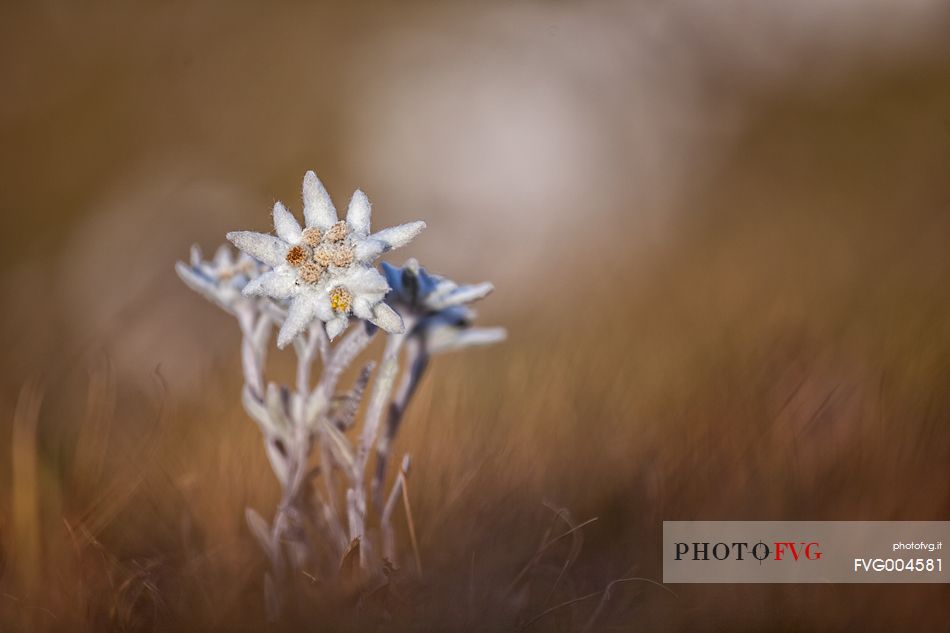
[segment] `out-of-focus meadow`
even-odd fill
[[[674,595],[644,581],[618,585],[606,600],[597,592],[618,577],[660,578],[660,538],[663,519],[947,519],[950,496],[950,13],[937,2],[724,2],[396,4],[369,6],[239,3],[5,4],[0,8],[0,138],[3,324],[0,387],[0,630],[252,630],[265,628],[261,581],[265,562],[244,525],[245,505],[270,515],[279,493],[253,425],[240,408],[239,332],[230,319],[181,285],[172,268],[194,241],[212,250],[230,229],[268,230],[268,210],[277,197],[299,213],[299,180],[314,168],[340,204],[356,186],[368,191],[378,226],[424,217],[430,228],[392,262],[411,256],[462,281],[494,280],[498,290],[479,306],[481,323],[509,328],[505,344],[437,358],[409,414],[396,450],[415,456],[409,487],[424,570],[389,607],[386,621],[352,619],[356,609],[329,603],[323,583],[312,586],[316,617],[296,627],[411,630],[511,630],[561,603],[597,594],[550,612],[524,630],[582,630],[597,610],[593,630],[945,630],[950,608],[946,586],[677,586]],[[577,559],[569,538],[551,548],[514,584],[555,517],[545,502],[587,521]]]

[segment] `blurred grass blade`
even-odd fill
[[[30,592],[36,588],[41,563],[40,536],[42,532],[40,523],[39,508],[37,432],[39,414],[43,396],[39,381],[34,379],[27,382],[20,390],[14,414],[11,448],[12,454],[12,500],[14,556],[13,564],[18,582],[23,590]]]

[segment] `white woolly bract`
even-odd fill
[[[350,314],[369,321],[389,332],[401,332],[401,320],[389,310],[376,308],[389,290],[386,280],[372,265],[382,253],[408,243],[426,227],[425,222],[418,221],[392,227],[370,235],[371,205],[365,194],[357,189],[348,206],[346,222],[348,233],[342,240],[327,238],[324,232],[338,222],[337,215],[331,199],[313,171],[305,175],[302,188],[305,222],[304,228],[282,203],[276,202],[272,212],[275,235],[246,231],[229,232],[226,237],[243,252],[273,269],[243,289],[246,296],[262,296],[289,303],[288,315],[281,328],[278,340],[279,348],[288,345],[316,319],[328,324],[327,334],[331,340],[345,330]],[[342,286],[352,297],[352,309],[341,315],[330,309],[329,293]],[[307,246],[300,247],[305,227],[319,229],[324,241],[315,252]]]

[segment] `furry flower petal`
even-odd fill
[[[400,333],[404,331],[405,327],[402,318],[388,304],[380,302],[373,307],[373,317],[369,320],[375,325],[381,329],[389,333]]]
[[[278,334],[277,346],[282,349],[308,327],[315,317],[317,312],[317,307],[316,302],[306,295],[299,295],[291,302],[287,317]]]
[[[280,266],[284,261],[288,248],[287,244],[277,237],[250,231],[229,232],[226,236],[237,248],[265,264],[272,267]]]
[[[364,240],[357,244],[355,251],[355,258],[360,261],[372,261],[384,253],[407,244],[426,228],[426,223],[422,221],[416,221],[381,230],[369,236]]]
[[[438,289],[428,303],[435,309],[443,309],[470,303],[483,298],[489,294],[494,290],[493,284],[489,282],[485,282],[477,284],[456,286],[448,289],[442,294]]]
[[[285,242],[295,244],[300,241],[302,233],[302,228],[294,216],[286,208],[279,200],[273,207],[273,217],[275,230],[279,238]]]
[[[305,223],[307,227],[317,228],[322,230],[330,227],[338,221],[337,212],[326,189],[313,171],[308,171],[305,175],[303,182],[302,195],[304,206]]]
[[[355,268],[349,270],[335,278],[334,281],[340,285],[344,286],[349,290],[357,295],[372,294],[376,294],[380,295],[374,303],[378,301],[390,289],[384,276],[374,268]]]
[[[352,197],[348,207],[346,222],[354,234],[359,237],[365,237],[369,234],[371,218],[371,204],[366,195],[361,190],[357,190]]]
[[[332,341],[341,333],[345,330],[348,324],[348,318],[344,315],[339,315],[326,323],[326,331],[328,338]]]
[[[293,296],[295,292],[295,276],[287,271],[278,269],[269,271],[248,283],[243,290],[244,296],[269,296],[278,299],[287,299]]]

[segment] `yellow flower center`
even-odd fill
[[[330,294],[330,300],[332,309],[339,313],[346,313],[349,311],[353,298],[350,292],[345,288],[341,286],[333,289]]]

